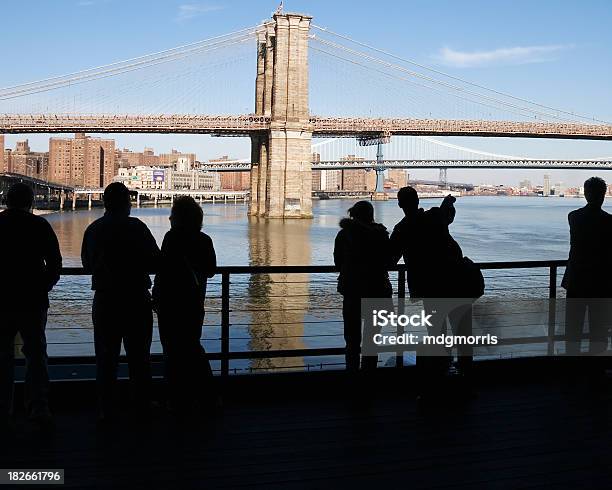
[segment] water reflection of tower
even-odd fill
[[[258,274],[250,276],[247,292],[249,299],[248,303],[251,310],[249,332],[250,338],[249,349],[256,350],[300,349],[306,347],[303,338],[305,313],[309,305],[309,294],[308,274]],[[251,217],[249,224],[249,257],[250,265],[309,265],[311,260],[310,235],[311,220],[266,220]],[[304,366],[304,358],[269,358],[267,359],[253,359],[250,364],[253,369],[280,369]]]

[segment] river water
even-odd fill
[[[342,346],[341,299],[336,292],[336,274],[232,276],[230,308],[231,312],[231,350],[268,350],[326,346]],[[569,248],[568,212],[583,205],[585,201],[576,198],[508,197],[463,197],[456,201],[457,214],[451,230],[466,255],[476,261],[504,261],[565,259]],[[327,200],[313,202],[314,220],[267,220],[247,218],[245,204],[204,203],[205,222],[204,229],[214,240],[219,265],[327,265],[332,263],[333,245],[339,222],[354,200]],[[90,313],[91,295],[88,277],[64,277],[52,293],[48,330],[50,355],[93,354]],[[548,280],[545,269],[534,270],[487,272],[487,296],[516,295],[523,297],[546,297]],[[82,236],[86,226],[102,214],[101,208],[88,211],[69,211],[45,216],[58,234],[65,266],[78,266]],[[207,350],[218,351],[220,346],[220,281],[218,276],[211,281],[203,340]],[[274,368],[316,368],[339,359],[284,359],[236,361],[231,366],[242,372]],[[132,214],[147,223],[160,246],[164,234],[169,228],[169,208],[135,208]],[[376,220],[390,228],[403,217],[396,201],[374,202]],[[437,199],[422,201],[424,208],[440,204]],[[155,336],[153,350],[159,352],[160,346]]]

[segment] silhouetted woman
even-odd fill
[[[392,290],[387,270],[390,263],[390,244],[388,231],[383,225],[374,222],[374,209],[369,201],[360,201],[348,210],[350,218],[345,218],[340,221],[341,229],[336,236],[334,251],[334,263],[339,269],[338,290],[343,296],[344,335],[346,343],[346,366],[348,371],[357,371],[360,365],[361,343],[362,337],[361,298],[391,298]],[[376,368],[378,356],[366,356],[361,361],[362,369]]]
[[[212,400],[212,372],[200,340],[205,312],[204,307],[207,283],[207,279],[214,276],[216,267],[216,256],[211,238],[201,231],[203,220],[203,210],[193,198],[186,196],[175,198],[170,217],[171,228],[165,235],[162,246],[162,264],[156,277],[153,292],[158,316],[160,337],[164,352],[169,393],[170,406],[177,410],[192,410],[201,402],[206,399]]]

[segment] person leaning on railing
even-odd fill
[[[389,235],[386,228],[381,224],[374,222],[374,210],[372,204],[366,201],[360,201],[348,210],[349,218],[343,218],[340,222],[340,230],[336,236],[334,250],[334,262],[340,273],[338,280],[338,290],[343,296],[344,337],[346,342],[346,352],[345,356],[347,370],[355,372],[360,366],[362,333],[361,300],[365,298],[392,298],[392,287],[387,273],[390,265],[389,242]],[[371,369],[377,366],[378,356],[366,356],[361,359],[361,369]],[[375,333],[367,322],[364,337]]]
[[[49,380],[47,368],[47,348],[45,332],[49,304],[48,293],[59,280],[62,262],[58,240],[50,224],[43,218],[31,213],[34,197],[32,189],[24,183],[16,183],[8,190],[6,201],[7,209],[0,213],[0,257],[2,261],[2,280],[0,284],[0,310],[2,314],[0,329],[0,430],[8,428],[13,401],[14,363],[14,345],[16,334],[20,332],[23,343],[22,351],[26,359],[25,392],[25,402],[28,418],[45,429],[53,423],[48,403]]]
[[[169,391],[169,408],[178,414],[192,413],[196,410],[215,408],[212,402],[217,401],[213,388],[213,374],[201,343],[202,330],[205,313],[204,306],[208,279],[214,276],[216,268],[216,256],[212,240],[208,235],[202,232],[203,214],[201,206],[190,196],[181,196],[174,200],[170,217],[171,228],[165,235],[161,249],[162,259],[153,290],[153,296],[159,322],[159,331],[164,353],[166,375]]]
[[[116,394],[117,372],[122,341],[127,357],[135,410],[139,417],[147,416],[150,409],[150,385],[151,381],[150,350],[152,340],[153,318],[150,289],[151,285],[150,274],[156,272],[160,258],[160,251],[148,227],[139,219],[130,217],[131,203],[129,190],[123,183],[112,183],[106,187],[103,196],[105,214],[90,225],[85,231],[81,253],[82,262],[85,272],[92,275],[92,288],[95,292],[92,310],[97,371],[97,377],[101,422],[113,421],[119,412]]]
[[[612,309],[612,252],[609,247],[612,240],[612,216],[602,209],[607,188],[605,181],[597,176],[584,181],[584,192],[587,204],[583,207],[569,213],[568,218],[570,229],[570,249],[568,262],[561,286],[567,290],[566,311],[566,354],[578,356],[581,352],[581,339],[584,327],[585,313],[588,313],[589,327],[589,354],[601,354],[607,350],[610,336],[610,321]]]

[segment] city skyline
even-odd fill
[[[119,147],[113,138],[103,139],[89,136],[82,133],[75,133],[74,138],[50,136],[47,151],[32,151],[29,138],[17,140],[14,148],[5,148],[3,166],[0,164],[0,171],[14,172],[66,185],[75,185],[77,180],[69,181],[66,176],[81,175],[73,178],[84,180],[80,185],[85,184],[87,171],[72,168],[77,164],[93,166],[95,172],[104,171],[104,166],[100,167],[99,158],[88,158],[88,149],[86,143],[101,143],[104,151],[111,151],[113,155],[112,165],[106,168],[105,185],[114,178],[128,175],[123,170],[140,168],[152,175],[155,169],[173,168],[180,171],[202,168],[201,164],[211,164],[240,160],[231,155],[220,155],[204,160],[199,159],[196,153],[185,152],[173,147],[169,153],[156,153],[154,147],[146,146],[142,149]],[[313,190],[333,190],[337,185],[339,189],[358,190],[373,190],[375,186],[375,173],[362,170],[341,169],[337,170],[313,170]],[[562,174],[567,172],[560,170],[534,169],[517,169],[508,171],[524,176],[517,181],[501,183],[482,181],[461,181],[466,184],[472,184],[477,187],[500,186],[517,189],[525,188],[534,189],[542,187],[546,190],[546,181],[548,176],[548,188],[554,188],[557,192],[560,185],[564,189],[581,187],[582,182],[570,183],[555,178],[555,173]],[[413,180],[438,180],[437,169],[422,170],[416,169],[391,169],[386,170],[385,179],[401,187],[407,184],[408,175],[412,176]],[[249,189],[248,172],[219,172],[221,179],[221,188],[242,190]],[[362,160],[351,154],[341,156],[340,160]],[[428,171],[437,173],[430,178],[422,178],[421,174]],[[448,169],[452,172],[478,172],[478,170]],[[576,170],[572,173],[580,172],[590,176],[592,172],[588,170]],[[313,153],[313,161],[319,161],[320,155]],[[115,171],[113,177],[107,172],[112,167]],[[67,152],[71,158],[62,157],[62,152]],[[449,182],[459,182],[458,179],[448,178]],[[96,187],[95,183],[90,183],[89,187]],[[0,135],[0,145],[4,135]],[[52,147],[56,155],[52,156]]]

